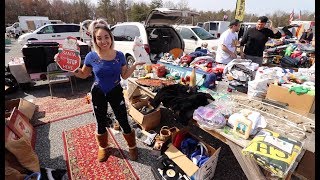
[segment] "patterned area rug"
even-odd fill
[[[95,123],[94,123],[66,131],[63,132],[64,145],[68,171],[69,175],[69,179],[73,180],[76,179],[93,179],[97,180],[114,179],[125,179],[129,180],[134,179],[139,179],[129,163],[126,159],[122,151],[116,141],[110,130],[108,130],[109,136],[109,151],[110,155],[107,161],[102,163],[98,162],[97,157],[97,153],[98,147],[96,143],[94,134],[95,130]]]
[[[60,96],[54,96],[52,99],[50,95],[48,96],[42,97],[38,97],[34,99],[33,103],[37,105],[37,107],[33,116],[32,120],[30,122],[33,126],[37,126],[45,124],[56,121],[62,120],[71,117],[86,113],[92,111],[92,107],[91,104],[87,104],[86,101],[85,96],[86,98],[86,93],[82,92],[84,93],[77,93],[73,95],[67,93],[59,95]]]

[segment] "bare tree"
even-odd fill
[[[188,10],[189,8],[188,1],[186,0],[180,0],[177,4],[177,8],[183,10]]]
[[[5,0],[5,23],[13,23],[18,21],[18,16],[30,16],[34,15],[39,16],[47,16],[51,19],[59,19],[68,23],[72,22],[74,23],[78,23],[86,19],[91,19],[99,17],[106,18],[108,22],[112,24],[117,22],[130,21],[144,21],[152,8],[159,7],[163,7],[177,9],[190,10],[187,0],[179,0],[176,5],[172,0],[152,0],[150,4],[142,3],[136,3],[132,4],[132,0],[99,0],[97,7],[88,0]],[[199,17],[195,17],[195,22],[202,22],[212,20],[222,20],[224,14],[229,15],[229,20],[233,19],[235,11],[225,10],[223,9],[216,12],[210,11],[199,11],[200,15]],[[271,14],[267,14],[268,17],[273,20],[275,26],[283,26],[288,25],[290,12],[276,11]],[[315,13],[304,10],[305,11],[301,11],[301,20],[310,21],[315,21]],[[245,14],[244,21],[256,22],[258,18],[255,14]],[[185,23],[191,23],[191,18],[187,18]]]
[[[150,9],[153,9],[163,7],[163,3],[162,0],[152,0],[150,4]]]
[[[163,7],[166,8],[176,9],[177,8],[176,4],[169,0],[167,2],[166,0],[163,4]]]

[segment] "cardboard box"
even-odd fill
[[[170,143],[168,148],[165,152],[165,154],[185,172],[191,179],[200,180],[209,180],[213,179],[218,160],[219,152],[220,152],[220,148],[216,149],[207,144],[200,139],[188,132],[186,132],[194,138],[199,140],[201,142],[206,146],[208,150],[208,154],[210,154],[210,157],[200,168],[196,165],[185,155],[172,144],[171,145]],[[172,138],[173,140],[175,135],[174,134]]]
[[[5,101],[5,117],[9,117],[11,114],[15,106],[20,112],[21,112],[30,120],[32,117],[36,108],[36,105],[24,99],[20,98],[18,99],[16,99]]]
[[[289,93],[288,88],[287,88],[279,86],[272,84],[270,84],[267,93],[266,98],[272,100],[288,104],[288,109],[295,112],[300,114],[305,115],[309,113],[314,113],[315,109],[315,104],[314,99],[315,101],[315,96],[307,95],[309,94],[298,95],[294,92]]]
[[[144,106],[148,105],[148,102],[146,101],[142,101],[134,104],[130,104],[129,109],[129,113],[135,121],[139,123],[143,129],[143,130],[148,131],[155,128],[156,127],[160,124],[161,116],[161,114],[160,109],[156,109],[156,110],[150,113],[145,115],[141,113],[138,109],[142,108]]]

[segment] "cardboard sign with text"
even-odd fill
[[[56,60],[56,62],[62,70],[73,72],[79,68],[81,63],[80,50],[80,49],[77,43],[77,38],[68,36],[67,39],[65,39],[63,43],[59,45],[58,53],[58,57]]]

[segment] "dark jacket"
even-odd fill
[[[193,111],[199,107],[202,106],[209,104],[208,99],[214,100],[211,95],[210,95],[206,93],[189,91],[189,87],[180,84],[176,84],[174,85],[166,86],[161,89],[150,103],[154,108],[158,107],[162,101],[163,106],[167,108],[172,110],[177,116],[177,120],[181,123],[185,125],[189,122],[188,121],[192,119]]]
[[[256,27],[252,27],[247,30],[243,36],[242,41],[241,39],[240,45],[243,46],[245,45],[244,54],[248,55],[261,57],[263,56],[263,52],[265,48],[265,45],[268,40],[269,36],[271,38],[277,38],[275,39],[281,38],[281,33],[278,31],[275,35],[271,29],[266,28],[259,30],[256,29]]]

